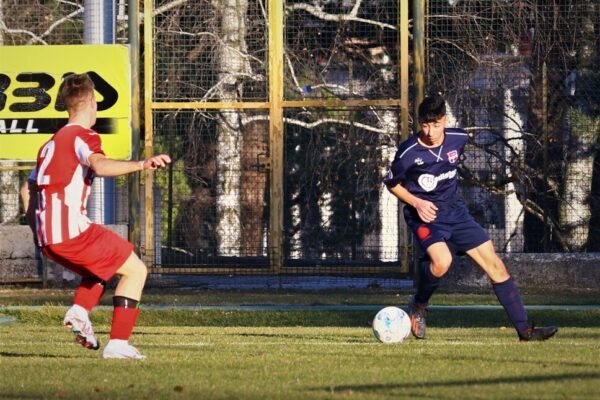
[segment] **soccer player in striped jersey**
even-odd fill
[[[82,281],[75,293],[73,305],[66,313],[63,324],[69,327],[75,335],[76,341],[87,348],[97,350],[100,345],[94,333],[88,314],[99,302],[104,290],[105,283],[116,274],[121,276],[112,301],[114,306],[110,338],[103,352],[103,358],[120,358],[141,359],[145,357],[128,342],[139,313],[138,306],[147,275],[147,268],[133,251],[133,245],[106,228],[91,222],[86,214],[86,205],[94,176],[114,177],[148,169],[162,168],[171,162],[170,157],[163,154],[139,161],[119,161],[108,158],[102,149],[100,135],[90,128],[96,123],[97,107],[93,82],[87,74],[72,74],[65,78],[59,90],[69,116],[68,123],[40,148],[36,165],[29,180],[31,194],[28,215],[36,243],[48,258],[81,275]]]
[[[416,294],[412,297],[409,305],[412,333],[418,339],[425,339],[427,307],[430,298],[439,285],[439,280],[449,270],[455,252],[467,254],[483,269],[490,279],[496,296],[508,315],[521,341],[548,339],[557,332],[557,327],[531,327],[518,289],[503,262],[498,256],[486,231],[473,219],[458,192],[457,166],[469,137],[463,129],[446,128],[446,109],[444,97],[432,96],[424,99],[419,108],[419,121],[421,132],[401,143],[393,161],[388,175],[384,181],[389,191],[405,204],[404,217],[419,244],[429,257],[430,263],[422,263]]]

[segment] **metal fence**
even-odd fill
[[[86,34],[84,30],[84,1],[31,1],[23,2],[12,0],[0,0],[0,46],[51,45],[84,44]],[[33,166],[32,162],[16,162],[0,161],[0,224],[25,224],[24,213],[28,197],[26,181]],[[114,207],[111,211],[111,222],[119,224],[128,223],[128,181],[122,178],[112,181],[106,186],[102,180],[96,180],[95,187],[102,186],[103,195],[111,198]],[[115,3],[114,11],[115,17],[115,43],[128,44],[128,9],[126,0],[120,0]],[[95,189],[89,203],[88,209],[92,218],[104,220],[104,201]],[[93,14],[89,18],[97,18],[98,7],[93,7],[87,11]],[[95,32],[87,32],[87,35],[93,36]]]
[[[430,0],[427,15],[427,82],[430,90],[444,93],[448,98],[452,120],[474,133],[475,137],[462,169],[464,193],[476,218],[489,229],[496,245],[501,251],[532,252],[598,251],[599,210],[597,145],[600,132],[600,76],[597,71],[599,53],[600,3],[596,1],[454,1]]]
[[[147,175],[160,189],[160,223],[152,228],[161,239],[160,248],[146,248],[146,255],[153,255],[154,272],[197,274],[391,274],[400,277],[408,272],[410,245],[399,224],[399,206],[382,187],[381,179],[393,156],[403,129],[408,136],[408,1],[348,4],[336,1],[320,7],[297,1],[249,1],[198,2],[173,6],[173,2],[145,2],[146,18],[154,13],[153,25],[145,24],[146,66],[146,87],[151,89],[151,101],[146,101],[146,124],[154,129],[146,132],[146,141],[151,134],[153,151],[171,153],[176,161],[166,174]],[[148,229],[145,243],[154,243]]]
[[[143,208],[141,248],[154,272],[194,274],[376,274],[403,277],[409,270],[413,250],[397,202],[382,188],[381,180],[400,140],[412,130],[411,111],[424,93],[440,92],[447,97],[451,122],[475,134],[461,165],[463,193],[475,218],[488,229],[498,250],[510,252],[596,251],[600,206],[597,143],[600,126],[598,56],[599,52],[600,2],[596,1],[481,0],[377,1],[280,2],[275,0],[143,1],[144,153],[167,152],[176,160],[167,171],[143,176],[142,205],[127,196],[127,180],[117,180],[117,222],[129,222],[128,204]],[[0,4],[0,45],[83,44],[83,1],[22,2],[2,0]],[[1,182],[3,222],[16,223],[22,210],[16,194],[27,173],[5,164]],[[117,5],[117,43],[127,43],[127,3],[120,0]]]

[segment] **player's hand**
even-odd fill
[[[142,169],[144,170],[148,169],[153,170],[164,167],[171,163],[171,159],[168,155],[164,154],[160,154],[143,161],[142,165]]]
[[[419,199],[414,207],[417,211],[419,216],[423,222],[428,223],[433,222],[436,218],[438,208],[437,208],[435,204],[429,201]]]

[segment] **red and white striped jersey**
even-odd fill
[[[41,245],[56,244],[77,237],[89,227],[91,222],[87,216],[86,206],[94,174],[88,159],[92,153],[103,153],[100,136],[94,131],[75,124],[69,124],[61,129],[47,142],[39,150],[36,167],[33,172],[31,177],[38,185],[38,207],[36,211],[36,229],[38,241]]]

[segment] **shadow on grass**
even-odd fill
[[[479,363],[483,360],[481,356],[469,356],[463,353],[457,354],[444,354],[443,356],[439,356],[428,354],[422,356],[424,362],[431,360],[438,360],[446,362],[463,361],[472,361],[475,363]],[[598,362],[574,362],[566,361],[563,359],[552,361],[549,357],[542,362],[539,362],[535,367],[542,369],[554,364],[560,364],[561,367],[584,367],[593,370],[598,368]],[[496,357],[490,353],[487,353],[485,360],[489,363],[500,363],[512,365],[519,364],[528,365],[532,365],[531,359],[506,358],[503,353]]]
[[[67,359],[76,358],[71,356],[63,355],[56,355],[35,353],[26,353],[4,352],[0,352],[0,357],[19,358],[48,358]]]
[[[369,393],[387,392],[396,390],[421,388],[425,390],[438,387],[441,388],[464,387],[479,386],[484,385],[486,386],[508,384],[520,384],[567,381],[574,380],[582,381],[600,379],[600,372],[588,372],[586,373],[556,374],[550,375],[532,375],[526,376],[460,380],[411,382],[392,384],[349,385],[322,387],[311,388],[312,391],[325,391],[331,393],[346,393],[350,392]]]
[[[230,333],[229,336],[255,338],[264,338],[305,341],[308,345],[311,340],[322,342],[327,341],[331,341],[331,343],[339,343],[339,335],[321,335],[317,334],[313,335],[301,334],[279,333],[275,334],[253,333]],[[344,337],[344,343],[362,343],[369,342],[369,340],[362,337],[352,338]]]
[[[448,310],[446,311],[432,311],[429,313],[428,324],[441,328],[456,327],[484,327],[511,326],[506,313],[502,310],[474,310],[470,311],[456,310]],[[600,311],[577,311],[555,310],[537,310],[528,312],[529,320],[536,326],[555,325],[561,327],[600,327]]]
[[[254,310],[206,310],[196,311],[174,310],[165,311],[145,310],[140,315],[138,326],[170,327],[174,326],[259,327],[288,327],[292,326],[311,327],[369,327],[376,312],[365,310]],[[502,309],[496,310],[431,310],[428,319],[428,326],[440,328],[465,327],[490,327],[511,326],[508,318]],[[571,310],[533,310],[529,312],[530,321],[537,326],[554,325],[561,327],[580,327],[591,328],[600,327],[600,310],[575,311]],[[17,310],[8,310],[4,313],[20,322],[33,323],[39,326],[61,324],[63,316],[63,312],[47,315],[39,311]],[[97,325],[111,325],[112,311],[99,311],[91,316],[92,322]]]
[[[134,332],[135,337],[136,336],[158,336],[162,337],[167,336],[197,336],[197,334],[192,332],[188,333],[174,332],[148,332],[136,330]],[[111,331],[107,330],[95,330],[96,335],[109,335]]]
[[[19,392],[14,392],[4,391],[0,390],[0,398],[5,399],[39,399],[41,398],[40,394],[31,394]]]

